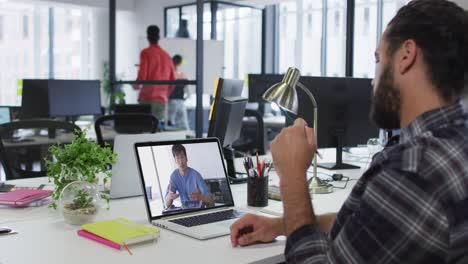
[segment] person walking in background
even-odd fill
[[[185,103],[186,95],[186,90],[187,86],[183,84],[178,84],[170,95],[169,106],[169,123],[176,128],[187,130],[189,129],[187,114]],[[181,71],[180,67],[183,59],[181,55],[175,54],[172,59],[174,64],[175,70],[175,75],[176,79],[181,80],[187,80],[186,74]]]
[[[159,26],[151,25],[147,29],[147,39],[150,45],[141,51],[140,56],[140,61],[137,80],[141,81],[150,80],[167,80],[171,81],[175,80],[174,65],[171,58],[166,51],[159,46],[160,34]],[[154,115],[161,121],[168,121],[167,116],[169,96],[172,92],[174,88],[174,85],[158,85],[147,84],[143,85],[135,85],[134,88],[140,90],[138,100],[140,104],[150,104]]]

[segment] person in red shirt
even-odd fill
[[[137,80],[175,80],[175,73],[172,59],[166,51],[159,46],[160,32],[159,27],[155,25],[150,25],[147,29],[147,38],[150,45],[141,51],[139,68]],[[145,85],[135,85],[134,88],[140,90],[138,100],[140,104],[150,104],[153,112],[160,121],[167,121],[167,108],[169,97],[175,86],[173,85],[153,85],[147,84]]]

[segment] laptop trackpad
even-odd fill
[[[223,221],[216,223],[217,226],[226,227],[230,229],[230,226],[238,219],[230,219],[232,220]]]

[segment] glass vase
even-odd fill
[[[59,208],[66,222],[73,225],[81,225],[85,223],[93,221],[102,205],[97,185],[96,184],[83,181],[75,181],[68,184],[62,191],[59,200]]]

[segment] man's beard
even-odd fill
[[[386,129],[396,129],[400,128],[400,121],[401,99],[400,93],[396,86],[394,82],[393,69],[392,71],[391,67],[389,63],[384,69],[377,86],[375,90],[375,93],[372,97],[371,109],[370,114],[370,118],[379,128]]]

